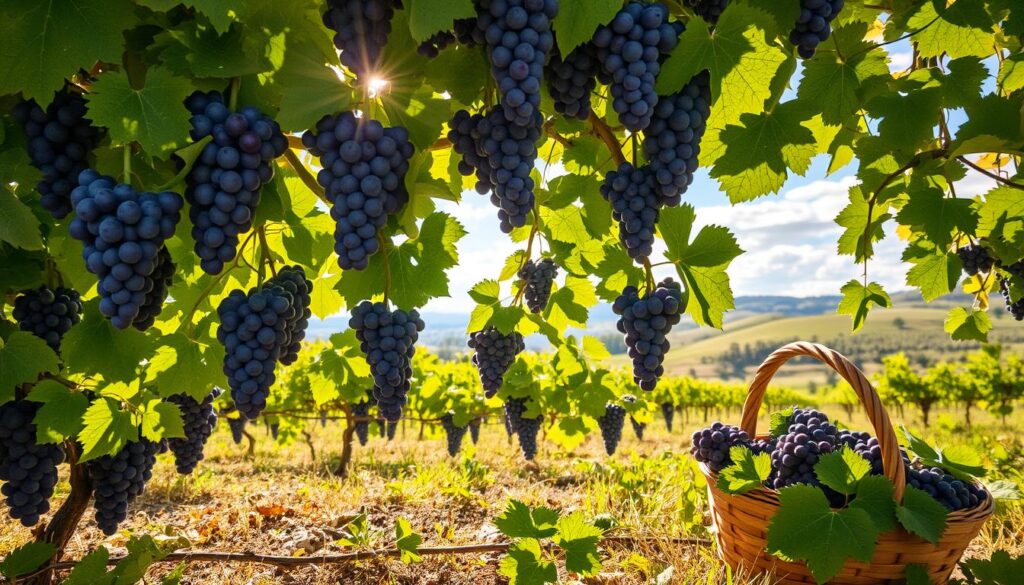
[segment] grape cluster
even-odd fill
[[[116,455],[105,455],[87,462],[88,469],[94,488],[96,521],[100,529],[108,536],[115,533],[119,524],[127,518],[128,507],[138,495],[142,494],[146,483],[151,477],[157,454],[165,450],[165,444],[142,439],[137,442],[129,442]]]
[[[210,274],[219,274],[227,263],[235,258],[240,235],[251,229],[261,190],[273,177],[272,161],[288,149],[287,141],[278,124],[255,107],[247,107],[236,113],[229,111],[220,92],[195,92],[186,99],[185,105],[191,114],[191,138],[197,142],[209,136],[213,139],[206,144],[186,178],[185,196],[189,203],[195,252],[199,256],[202,269]]]
[[[767,438],[765,439],[757,439],[751,442],[749,447],[755,455],[762,454],[766,454],[770,455],[775,449],[777,446],[777,439]]]
[[[448,454],[453,457],[459,452],[462,442],[467,431],[467,426],[460,427],[455,424],[451,413],[447,413],[441,417],[440,421],[446,435]]]
[[[164,247],[159,250],[151,278],[153,283],[153,288],[146,294],[143,302],[139,309],[139,314],[132,325],[141,330],[146,330],[154,324],[156,319],[162,311],[164,303],[169,293],[169,289],[172,283],[176,268],[168,250]]]
[[[246,423],[246,419],[242,417],[237,417],[233,418],[229,418],[228,423],[232,438],[233,441],[236,445],[241,443],[244,435],[244,431]]]
[[[670,53],[676,47],[681,30],[667,21],[668,9],[661,3],[648,4],[636,1],[632,1],[616,15],[610,24],[602,26],[596,31],[592,41],[597,51],[597,56],[602,68],[602,79],[610,83],[612,105],[625,127],[633,132],[644,130],[649,124],[659,98],[654,87],[661,67],[659,60],[662,54]]]
[[[397,421],[386,421],[385,426],[385,433],[386,437],[389,442],[395,438],[398,426]]]
[[[378,232],[384,227],[390,215],[399,211],[408,202],[408,193],[404,183],[413,149],[407,130],[401,127],[385,128],[379,121],[356,117],[351,111],[321,118],[314,129],[303,134],[302,142],[311,153],[319,157],[322,168],[317,177],[332,204],[331,216],[335,223],[335,247],[340,268],[362,270],[368,266],[369,258],[379,250]]]
[[[518,272],[517,276],[524,282],[525,289],[524,296],[527,306],[532,313],[540,313],[546,308],[551,294],[553,282],[557,275],[557,267],[551,258],[544,258],[535,263],[532,259],[528,260]]]
[[[534,459],[538,451],[538,443],[537,439],[542,420],[542,417],[538,416],[535,418],[520,418],[516,426],[516,432],[521,450],[526,460],[531,461]]]
[[[341,63],[361,78],[376,71],[380,65],[381,53],[387,42],[391,29],[391,22],[395,8],[401,8],[401,0],[327,0],[327,10],[322,16],[323,24],[335,33],[333,39],[335,47],[341,51],[340,55]]]
[[[687,0],[686,3],[693,9],[695,13],[708,23],[713,25],[716,24],[722,14],[729,4],[730,0]]]
[[[630,416],[630,422],[633,429],[634,433],[638,440],[643,440],[644,432],[646,428],[646,423],[642,423],[636,420],[634,417]]]
[[[749,435],[741,428],[715,421],[710,427],[694,432],[692,438],[691,453],[698,462],[704,463],[715,472],[719,472],[732,464],[730,453],[732,447],[749,445],[750,439]]]
[[[590,96],[595,89],[600,65],[597,59],[596,48],[589,42],[577,47],[563,59],[557,48],[553,52],[545,72],[549,92],[554,102],[554,109],[567,117],[586,121],[592,111],[591,107]]]
[[[539,111],[535,113],[533,123],[521,125],[510,122],[500,108],[493,108],[485,114],[471,115],[464,111],[457,112],[453,118],[449,136],[456,152],[463,157],[458,169],[465,176],[475,173],[477,178],[476,191],[481,194],[491,192],[490,201],[497,207],[501,230],[508,234],[515,228],[525,226],[527,217],[534,207],[534,180],[530,175],[537,157],[537,143],[540,138],[542,120]]]
[[[666,429],[671,433],[673,429],[673,423],[675,412],[674,405],[670,402],[663,402],[660,406],[663,417],[666,425]]]
[[[360,445],[364,446],[367,444],[369,436],[369,412],[372,405],[372,401],[368,400],[353,405],[352,411],[352,415],[358,419],[366,419],[364,420],[357,420],[354,425],[356,435],[359,441]]]
[[[208,439],[212,434],[218,420],[217,415],[213,407],[213,402],[221,393],[220,388],[216,388],[200,402],[188,395],[180,394],[169,397],[168,401],[178,406],[181,411],[185,434],[185,438],[173,438],[168,440],[168,447],[175,456],[176,468],[179,474],[190,474],[204,457],[204,447]]]
[[[513,124],[524,127],[534,125],[540,111],[540,89],[548,56],[554,46],[554,36],[550,25],[558,12],[558,0],[481,0],[477,26],[483,32],[493,76],[501,94],[501,103],[505,118]]]
[[[507,398],[504,403],[504,407],[505,423],[506,429],[510,435],[517,434],[520,423],[523,419],[523,415],[527,408],[527,398]]]
[[[74,325],[80,322],[83,309],[79,293],[72,289],[59,287],[54,290],[44,285],[36,289],[24,291],[16,297],[12,314],[21,331],[29,332],[43,340],[55,351],[59,353],[61,339]]]
[[[1020,321],[1024,320],[1024,296],[1016,300],[1013,300],[1011,288],[1009,279],[1000,278],[1000,288],[1006,304],[1007,309],[1010,314],[1015,320]]]
[[[777,445],[771,455],[772,459],[773,478],[769,480],[770,486],[778,489],[795,484],[820,485],[813,469],[820,457],[836,450],[838,442],[838,431],[825,414],[812,409],[795,409],[791,417],[788,432],[777,438]]]
[[[435,58],[446,48],[455,43],[468,47],[476,46],[483,42],[482,31],[478,30],[476,18],[454,20],[453,29],[440,31],[432,35],[418,46],[417,50],[419,54],[431,59]]]
[[[419,334],[424,328],[424,323],[416,309],[409,312],[399,309],[390,312],[385,304],[363,301],[352,310],[349,327],[355,330],[361,348],[371,369],[374,380],[373,393],[381,415],[386,421],[396,421],[401,417],[402,407],[406,404],[412,372],[411,364]]]
[[[27,139],[28,154],[32,165],[41,171],[42,179],[37,185],[37,190],[41,195],[41,204],[55,219],[62,219],[71,212],[70,193],[77,184],[80,173],[89,167],[87,159],[101,137],[100,133],[86,118],[86,101],[81,94],[72,91],[56,92],[53,101],[44,110],[33,100],[23,101],[16,105],[13,111],[14,119],[21,124]]]
[[[706,122],[710,115],[711,94],[709,73],[705,70],[695,75],[677,94],[660,97],[649,126],[644,132],[643,148],[654,178],[654,183],[663,205],[674,206],[679,205],[681,196],[692,182],[699,163],[700,143],[706,129]]]
[[[973,482],[958,479],[939,467],[909,468],[907,479],[907,484],[927,493],[950,511],[954,511],[973,508],[984,502],[988,496],[985,491]]]
[[[481,421],[478,419],[473,419],[469,424],[469,430],[471,439],[473,444],[477,444],[479,440],[480,431],[481,425]]]
[[[272,423],[268,423],[268,430],[273,440],[277,440],[279,433],[280,425],[277,421]]]
[[[166,275],[161,263],[169,261],[169,257],[161,253],[165,240],[173,236],[184,204],[181,196],[173,192],[139,193],[127,184],[117,184],[113,179],[87,169],[79,177],[79,185],[70,193],[76,216],[69,225],[69,233],[84,244],[83,256],[87,269],[98,277],[99,309],[116,328],[123,329],[133,325],[143,330],[150,325],[162,299],[157,301],[155,293],[165,284]]]
[[[869,463],[871,467],[871,474],[880,475],[884,473],[881,448],[877,439],[873,437],[868,433],[858,431],[840,430],[837,436],[838,444],[854,451]]]
[[[514,331],[508,334],[502,334],[496,327],[491,326],[470,335],[468,346],[475,351],[472,360],[478,369],[486,397],[490,398],[495,395],[502,385],[504,375],[515,361],[518,354],[526,348],[521,334]]]
[[[267,281],[267,286],[279,287],[288,293],[292,298],[290,314],[285,317],[289,324],[285,330],[287,338],[282,346],[281,353],[278,359],[283,365],[290,365],[297,360],[302,341],[305,337],[308,321],[312,314],[309,307],[311,302],[312,282],[306,278],[304,270],[299,265],[283,267],[276,276]]]
[[[617,323],[618,330],[625,335],[628,356],[632,359],[634,379],[641,389],[650,391],[654,389],[660,376],[664,373],[663,360],[670,346],[667,336],[673,326],[679,322],[683,310],[681,286],[670,277],[660,282],[655,290],[641,297],[636,287],[627,286],[613,304],[613,312],[620,317]]]
[[[5,482],[0,491],[6,500],[11,518],[20,521],[25,527],[34,526],[49,509],[49,502],[58,479],[58,465],[64,461],[64,452],[60,445],[53,444],[37,445],[37,434],[34,419],[42,404],[25,400],[13,400],[0,405],[0,481]]]
[[[831,33],[831,22],[843,8],[845,0],[800,0],[800,12],[794,27],[789,36],[790,42],[797,47],[798,54],[805,59],[809,59],[813,57],[819,44],[828,39]]]
[[[625,409],[621,405],[615,404],[608,404],[603,415],[597,419],[606,452],[609,456],[614,454],[621,439],[625,421],[626,413]]]
[[[638,168],[628,163],[623,163],[618,169],[609,172],[600,188],[602,196],[611,204],[613,218],[619,223],[619,237],[629,256],[639,264],[652,254],[656,228],[662,203],[656,188],[654,176],[648,166]]]
[[[961,247],[956,250],[957,254],[961,261],[963,266],[963,271],[970,276],[974,276],[980,273],[989,273],[995,264],[995,260],[990,254],[987,248],[981,245],[975,244],[970,244]]]
[[[235,406],[243,418],[255,419],[265,407],[270,387],[275,381],[275,369],[277,360],[287,351],[290,323],[288,316],[294,312],[292,298],[281,287],[269,286],[262,289],[251,289],[248,294],[235,289],[220,304],[217,309],[220,322],[216,336],[225,349],[224,370]]]

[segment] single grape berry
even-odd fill
[[[250,230],[261,196],[261,188],[271,181],[274,172],[273,161],[288,149],[287,141],[278,124],[255,107],[246,107],[237,112],[230,112],[220,92],[195,92],[185,100],[185,106],[192,115],[190,136],[195,142],[211,137],[187,175],[185,196],[189,203],[195,252],[200,259],[200,267],[209,274],[219,274],[236,256],[240,235]]]
[[[267,281],[265,287],[278,287],[287,292],[292,298],[291,310],[284,316],[288,324],[285,330],[286,334],[286,339],[282,345],[279,361],[285,365],[290,365],[297,360],[302,341],[305,337],[308,321],[312,314],[310,309],[311,297],[313,286],[312,281],[306,278],[304,270],[299,265],[286,266],[279,270],[276,276]]]
[[[79,293],[72,289],[61,287],[51,289],[44,285],[36,289],[22,291],[15,299],[12,315],[21,331],[29,332],[45,341],[55,352],[59,353],[61,339],[74,325],[80,322],[83,309]]]
[[[677,94],[660,97],[649,126],[644,132],[643,148],[653,176],[655,188],[664,206],[677,206],[681,201],[681,196],[692,182],[699,165],[700,143],[706,129],[706,123],[710,115],[711,94],[709,73],[705,70],[695,75]]]
[[[789,36],[790,42],[797,47],[798,54],[805,59],[809,59],[813,57],[819,44],[828,39],[831,34],[831,22],[843,8],[845,0],[800,0],[800,12],[794,27]]]
[[[341,63],[359,77],[364,78],[379,70],[381,55],[391,31],[391,23],[395,9],[403,7],[400,0],[327,0],[327,11],[322,16],[323,24],[334,33],[333,38],[334,45],[340,52]]]
[[[13,117],[23,128],[27,141],[27,150],[32,166],[41,171],[42,178],[35,187],[41,196],[41,205],[56,219],[63,219],[73,210],[69,196],[78,183],[79,175],[89,167],[88,159],[102,137],[100,131],[85,117],[87,113],[85,97],[79,93],[71,90],[55,93],[54,99],[44,110],[33,100],[20,102],[13,108]]]
[[[359,442],[363,447],[367,444],[369,436],[369,412],[372,405],[371,401],[367,400],[353,405],[352,410],[352,415],[357,419],[354,424],[355,432]]]
[[[520,447],[525,459],[532,462],[538,451],[538,443],[537,439],[542,420],[539,415],[535,418],[520,418],[517,424],[517,433]]]
[[[142,439],[137,442],[129,442],[117,454],[101,456],[86,463],[93,484],[95,500],[94,504],[96,521],[100,529],[108,536],[115,533],[119,524],[127,518],[128,506],[140,495],[144,492],[145,485],[152,476],[152,469],[156,461],[156,455],[166,449],[164,444]]]
[[[601,68],[601,80],[609,84],[613,107],[624,126],[632,132],[638,132],[647,128],[659,99],[655,89],[662,54],[670,53],[676,47],[681,30],[668,21],[668,9],[659,2],[648,4],[636,1],[632,1],[616,15],[611,22],[598,28],[593,38]]]
[[[475,351],[472,359],[478,370],[486,397],[490,398],[496,394],[503,384],[504,375],[515,361],[517,355],[526,348],[521,334],[514,331],[506,335],[492,326],[470,335],[468,346]]]
[[[626,415],[626,411],[621,405],[615,404],[608,404],[603,415],[597,419],[606,452],[609,456],[614,454],[621,439]]]
[[[407,400],[412,373],[411,360],[415,352],[415,345],[425,325],[416,309],[409,312],[399,309],[390,311],[385,304],[363,301],[352,310],[349,327],[355,330],[357,339],[369,365],[374,379],[373,393],[381,416],[388,421],[398,421]]]
[[[692,436],[691,453],[698,462],[705,464],[716,473],[733,464],[730,453],[731,448],[735,446],[750,446],[750,437],[745,431],[737,427],[719,422],[715,422],[710,427],[694,432]]]
[[[551,258],[544,258],[535,263],[532,259],[527,261],[516,275],[523,281],[524,290],[524,296],[527,306],[532,313],[541,313],[547,306],[551,293],[553,282],[557,275],[557,267]]]
[[[317,177],[318,183],[324,187],[327,198],[332,202],[331,216],[335,223],[335,250],[340,268],[362,270],[368,267],[370,257],[380,249],[379,233],[384,227],[389,217],[402,209],[408,200],[405,178],[414,149],[407,130],[401,127],[385,128],[380,122],[364,117],[359,119],[350,111],[321,118],[315,129],[303,133],[302,141],[310,153],[318,157],[322,168]]]
[[[175,457],[176,469],[179,474],[190,474],[204,457],[204,447],[216,426],[218,418],[213,406],[213,402],[221,393],[220,388],[216,388],[200,402],[188,395],[180,394],[169,397],[168,401],[178,406],[181,411],[185,434],[185,438],[172,438],[167,441],[169,448]]]
[[[660,406],[665,423],[667,431],[672,432],[673,428],[673,423],[675,411],[674,406],[671,402],[663,402]]]
[[[631,259],[640,264],[652,254],[656,228],[662,201],[655,187],[654,177],[649,166],[637,168],[628,163],[623,163],[618,169],[609,172],[600,188],[602,196],[611,204],[613,217],[619,224],[619,238]]]
[[[563,59],[556,47],[545,70],[547,86],[554,102],[555,110],[569,118],[586,120],[592,111],[590,97],[597,84],[597,77],[600,66],[597,59],[596,50],[592,43],[588,42],[577,47]]]
[[[628,355],[632,358],[634,379],[641,389],[649,391],[654,389],[658,380],[664,373],[663,360],[670,346],[667,336],[673,326],[679,322],[683,308],[682,301],[681,285],[669,277],[659,283],[655,290],[641,297],[636,287],[627,286],[613,304],[613,312],[620,317],[617,323],[618,330],[623,333]]]
[[[995,260],[984,246],[976,244],[971,244],[960,247],[956,252],[962,263],[963,271],[969,276],[974,276],[980,273],[989,273],[995,264]]]
[[[117,184],[113,178],[102,175],[87,169],[79,177],[79,185],[70,193],[76,216],[69,225],[69,234],[84,244],[82,255],[88,270],[98,277],[99,310],[119,330],[132,326],[143,330],[151,325],[163,301],[158,295],[166,292],[167,279],[166,264],[171,258],[163,251],[165,241],[174,235],[184,202],[181,196],[173,192],[139,193],[129,184]]]
[[[0,405],[0,480],[3,484],[0,490],[5,499],[11,518],[28,527],[36,525],[41,516],[49,511],[49,502],[58,479],[58,467],[64,460],[65,454],[61,446],[56,444],[37,445],[37,430],[34,420],[42,404],[22,399],[10,401]]]
[[[504,117],[514,125],[525,127],[534,125],[540,111],[540,91],[549,54],[554,46],[554,37],[551,27],[552,20],[557,16],[559,7],[557,0],[480,0],[477,25],[483,33],[492,73],[501,96],[501,104]]]
[[[442,427],[446,435],[447,445],[447,451],[450,456],[454,457],[459,452],[464,437],[467,431],[467,426],[458,427],[454,422],[452,413],[447,413],[440,418]]]

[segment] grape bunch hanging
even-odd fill
[[[813,57],[819,45],[831,36],[831,21],[837,16],[844,6],[845,0],[800,0],[800,12],[796,22],[789,36],[790,42],[797,47],[797,52],[803,59],[809,59]]]
[[[28,527],[36,525],[42,515],[49,511],[49,501],[53,494],[58,478],[58,466],[64,461],[65,453],[59,444],[37,444],[37,428],[34,421],[42,404],[23,399],[10,401],[0,405],[0,480],[3,484],[0,490],[5,499],[11,518]]]
[[[557,267],[552,259],[544,258],[539,261],[527,260],[516,275],[522,280],[525,289],[523,293],[528,309],[533,313],[541,313],[547,306],[551,293],[553,282],[557,275]]]
[[[204,457],[204,448],[207,441],[212,434],[218,421],[218,417],[213,407],[213,402],[221,393],[220,388],[214,388],[201,402],[186,394],[180,394],[169,397],[168,401],[177,406],[181,411],[185,437],[181,438],[172,438],[167,441],[170,451],[174,454],[177,473],[185,475],[190,474]]]
[[[415,353],[415,345],[425,325],[416,309],[409,312],[399,309],[392,311],[383,303],[364,301],[352,309],[349,325],[355,332],[374,379],[373,394],[381,416],[387,421],[399,421],[406,402],[412,374],[411,360]]]
[[[450,412],[445,414],[440,418],[441,425],[446,435],[447,449],[448,454],[453,457],[457,455],[461,447],[465,435],[467,431],[467,426],[457,426],[454,422],[453,416]]]
[[[600,64],[597,59],[596,50],[592,43],[588,42],[576,48],[563,58],[556,46],[545,70],[547,86],[553,100],[555,111],[569,118],[585,120],[590,116],[592,110],[590,97],[596,88]]]
[[[363,79],[379,69],[381,55],[391,31],[391,21],[395,9],[402,7],[401,0],[327,0],[327,10],[322,16],[323,24],[334,33],[333,39],[335,47],[340,51],[341,63]]]
[[[139,193],[129,184],[117,184],[113,178],[102,175],[88,169],[79,176],[79,186],[72,191],[71,198],[76,214],[69,227],[70,235],[84,244],[83,255],[87,269],[98,277],[99,309],[116,328],[123,329],[133,326],[143,331],[150,326],[162,306],[166,293],[167,267],[170,257],[163,249],[164,242],[174,235],[183,203],[181,196],[173,192]]]
[[[102,532],[109,536],[115,533],[119,524],[127,518],[129,505],[144,492],[146,484],[151,478],[157,454],[166,451],[165,442],[153,442],[146,439],[127,443],[117,454],[105,455],[87,462],[87,469],[93,484],[94,496],[95,519]]]
[[[623,334],[628,354],[632,361],[634,379],[641,389],[649,391],[654,389],[659,379],[664,373],[663,360],[670,346],[667,336],[673,326],[679,322],[683,311],[681,285],[670,278],[666,278],[653,290],[642,296],[636,287],[627,286],[613,304],[613,312],[620,317],[616,327]]]
[[[261,195],[261,188],[273,178],[272,162],[288,148],[287,141],[277,123],[254,107],[247,107],[238,112],[231,112],[219,92],[196,92],[186,99],[185,105],[191,114],[191,138],[196,142],[210,137],[187,176],[185,196],[190,205],[190,216],[195,250],[203,270],[210,274],[219,274],[227,263],[235,259],[240,235],[250,230]]]
[[[711,98],[709,73],[705,70],[694,76],[678,93],[660,98],[652,117],[650,125],[644,132],[643,150],[654,177],[655,188],[661,198],[661,204],[667,206],[679,205],[681,196],[692,182],[694,173],[699,165],[700,143],[706,129],[706,123],[710,115]]]
[[[75,290],[62,287],[51,289],[44,285],[36,289],[24,291],[16,297],[12,314],[21,331],[29,332],[45,341],[50,348],[59,354],[61,338],[75,325],[80,322],[83,309],[79,293]]]
[[[525,350],[525,345],[521,334],[514,331],[508,334],[503,334],[493,326],[471,334],[468,345],[474,352],[472,360],[478,369],[486,397],[490,398],[495,395],[502,385],[505,374],[514,362],[518,354]]]
[[[312,154],[318,157],[322,168],[316,178],[332,203],[331,216],[335,223],[335,248],[340,268],[360,270],[367,268],[370,257],[381,248],[379,235],[389,216],[398,212],[408,201],[405,178],[413,148],[407,131],[402,127],[385,128],[380,122],[357,117],[350,111],[333,116],[325,116],[317,123],[316,128],[303,134],[302,141]]]
[[[621,439],[626,416],[626,410],[621,405],[615,404],[607,404],[604,414],[598,418],[598,424],[606,452],[609,456],[614,454]]]

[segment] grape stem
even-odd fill
[[[605,143],[611,153],[612,157],[616,164],[616,166],[620,166],[626,162],[622,149],[608,125],[602,120],[592,111],[588,118],[596,135]]]
[[[647,292],[649,293],[655,289],[655,282],[654,278],[651,264],[649,258],[644,258],[644,264],[645,276]]]
[[[284,152],[284,157],[288,164],[296,173],[308,189],[309,189],[322,201],[329,206],[334,204],[328,199],[324,190],[319,184],[316,179],[304,165],[292,149],[296,147],[292,143],[292,137],[289,137],[289,148]]]
[[[231,111],[235,110],[237,106],[238,96],[240,92],[240,78],[236,76],[231,79],[229,90],[230,94],[228,107]]]
[[[257,230],[260,243],[261,253],[261,264],[265,261],[269,267],[273,277],[277,276],[276,264],[271,253],[269,243],[266,241],[265,224]]]
[[[383,265],[384,279],[383,303],[388,307],[392,281],[390,267],[390,250],[393,244],[389,238],[385,238],[382,233],[379,237],[382,239],[381,249],[382,247],[384,266]]]
[[[246,248],[257,233],[251,232],[239,248],[235,258],[231,264],[222,272],[210,281],[193,304],[182,323],[187,325],[186,337],[195,341],[194,332],[195,325],[193,321],[194,316],[199,306],[212,292],[215,286],[239,265]]]
[[[131,176],[132,172],[131,167],[131,143],[126,143],[123,148],[123,170],[122,181],[126,184],[131,185]]]

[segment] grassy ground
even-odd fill
[[[484,425],[479,446],[472,446],[467,436],[460,458],[447,458],[440,435],[417,441],[418,426],[405,425],[392,443],[374,436],[367,448],[356,447],[353,474],[344,480],[329,473],[330,462],[340,451],[341,427],[310,425],[315,459],[304,441],[278,447],[261,428],[249,427],[256,437],[255,457],[246,457],[244,446],[232,445],[224,424],[211,440],[207,458],[194,477],[178,477],[168,456],[162,456],[146,492],[132,508],[124,529],[137,532],[184,534],[196,549],[290,555],[316,555],[392,545],[396,517],[405,517],[424,538],[424,547],[503,541],[491,522],[512,499],[593,515],[613,515],[622,534],[656,537],[643,545],[606,547],[602,575],[582,582],[616,584],[650,583],[672,566],[669,583],[726,583],[731,579],[715,558],[714,547],[671,545],[667,537],[708,536],[704,482],[687,454],[689,432],[705,423],[693,419],[670,435],[660,419],[647,428],[646,441],[638,441],[628,426],[619,453],[606,458],[596,436],[570,454],[542,441],[537,464],[525,464],[499,424]],[[256,564],[189,564],[182,583],[279,584],[378,583],[474,584],[507,582],[497,573],[498,553],[469,556],[436,556],[412,566],[393,560],[377,560],[286,572]],[[997,464],[1008,473],[1021,467],[1024,435],[1019,427],[1004,427],[983,417],[976,434],[964,433],[947,412],[924,433],[942,445],[967,440],[1001,445]],[[1024,514],[1019,506],[1001,512],[972,546],[969,555],[987,557],[994,548],[1024,553]],[[76,558],[104,543],[115,550],[126,542],[125,534],[104,538],[88,515],[71,543],[69,554]],[[5,521],[0,528],[0,554],[32,538],[29,530]],[[354,530],[349,520],[365,513],[366,530]],[[151,571],[154,580],[174,567],[165,564]],[[767,583],[766,579],[747,580],[733,576],[735,583]],[[738,413],[724,416],[734,423]],[[563,582],[577,582],[562,573]]]

